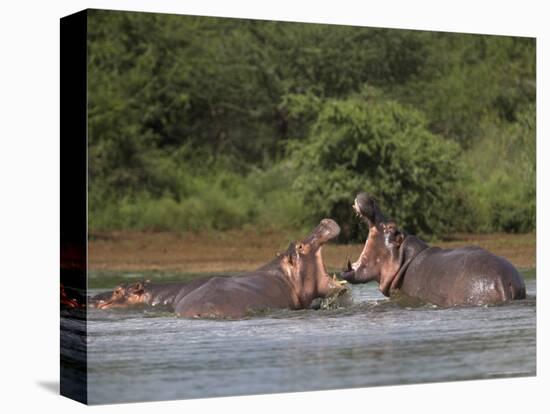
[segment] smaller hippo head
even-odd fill
[[[369,233],[364,247],[357,261],[352,264],[348,262],[348,268],[340,276],[351,283],[365,283],[376,280],[380,286],[380,291],[388,297],[390,289],[395,288],[399,281],[400,272],[405,268],[406,250],[403,245],[406,235],[399,230],[395,222],[386,220],[374,199],[365,193],[360,193],[356,198],[352,206],[358,216],[367,222],[369,229]]]
[[[340,228],[334,220],[328,219],[323,219],[317,227],[312,232],[312,233],[300,242],[291,242],[286,252],[282,255],[283,261],[288,267],[288,271],[295,273],[309,265],[316,265],[315,259],[321,258],[321,247],[330,240],[338,236],[340,232]],[[321,269],[324,270],[324,265]]]
[[[300,242],[294,242],[290,244],[286,252],[282,255],[281,260],[282,268],[292,282],[295,290],[302,306],[307,308],[313,299],[320,296],[323,297],[331,293],[336,289],[341,287],[338,283],[329,276],[324,265],[321,253],[321,247],[330,240],[338,236],[340,232],[340,228],[334,220],[328,219],[323,219],[317,227],[312,232],[312,233]]]
[[[114,289],[110,297],[98,297],[95,303],[95,307],[99,309],[120,308],[134,305],[142,303],[145,301],[145,285],[142,281],[125,285],[120,285]]]

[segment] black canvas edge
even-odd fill
[[[60,19],[60,282],[67,292],[82,298],[84,305],[87,292],[87,21],[88,11],[84,10]],[[87,384],[87,312],[85,307],[72,309],[60,308],[60,394],[77,401],[86,404],[88,399]]]

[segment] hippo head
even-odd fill
[[[321,249],[324,244],[330,240],[338,236],[340,232],[340,227],[334,220],[328,219],[323,219],[317,227],[312,232],[312,233],[300,242],[294,242],[290,244],[287,250],[281,257],[281,264],[284,271],[287,276],[291,281],[296,292],[302,307],[308,307],[312,300],[319,296],[325,297],[341,287],[339,283],[329,276],[324,265],[321,253]]]
[[[125,307],[142,303],[145,301],[145,286],[143,282],[138,282],[130,284],[117,286],[110,295],[101,294],[93,298],[92,299],[97,309],[104,309]]]
[[[353,208],[358,216],[368,224],[369,232],[365,245],[357,261],[352,264],[348,262],[348,268],[340,276],[345,280],[351,283],[365,283],[376,280],[380,286],[380,290],[384,295],[389,296],[390,288],[395,288],[399,280],[400,271],[403,269],[405,256],[403,245],[406,235],[399,230],[393,221],[387,221],[373,198],[364,193],[359,193],[354,201]]]

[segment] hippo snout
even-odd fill
[[[372,224],[377,224],[385,221],[385,217],[380,210],[374,198],[364,192],[357,194],[352,207],[358,217],[366,219]]]
[[[367,216],[371,212],[372,206],[371,207],[372,201],[368,194],[364,193],[359,193],[356,197],[352,206],[358,216]]]
[[[338,236],[341,230],[339,225],[333,220],[329,218],[324,218],[326,219],[321,220],[320,225],[327,231],[330,238],[332,238]]]
[[[332,239],[338,236],[341,230],[339,225],[332,219],[324,218],[317,227],[314,233],[314,239],[317,239],[317,243],[323,244]]]
[[[318,226],[314,230],[308,237],[304,239],[302,243],[312,245],[316,249],[328,241],[338,236],[340,232],[340,227],[335,221],[331,219],[326,218],[321,220]]]

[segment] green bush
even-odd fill
[[[210,172],[199,170],[192,170],[181,164],[172,163],[173,170],[166,170],[166,181],[171,183],[170,190],[157,197],[147,192],[117,196],[105,190],[96,189],[89,201],[90,209],[90,220],[90,230],[118,229],[181,231],[224,230],[243,227],[250,224],[266,229],[281,227],[286,228],[294,228],[302,223],[303,210],[299,199],[291,192],[292,173],[284,163],[263,170],[257,169],[244,176],[230,172],[222,166],[213,168]],[[163,162],[158,168],[163,168]]]
[[[246,226],[296,228],[313,225],[320,217],[331,216],[343,225],[343,238],[357,236],[358,228],[349,206],[357,190],[375,193],[383,207],[409,231],[428,236],[458,231],[533,231],[535,227],[535,149],[536,41],[532,38],[415,31],[359,27],[91,10],[88,27],[88,92],[89,229],[221,230]]]
[[[343,100],[329,99],[322,104],[306,139],[289,145],[289,153],[295,168],[299,171],[294,187],[300,195],[309,220],[314,222],[323,217],[332,217],[344,227],[344,238],[356,236],[356,220],[352,217],[350,208],[354,195],[359,191],[366,191],[378,197],[384,211],[411,232],[425,236],[444,233],[453,228],[453,216],[458,202],[452,190],[459,176],[460,168],[458,161],[459,149],[457,145],[429,132],[423,114],[394,102],[382,100],[369,94]]]
[[[463,192],[469,214],[461,226],[463,230],[482,232],[496,231],[515,232],[526,232],[536,229],[536,163],[535,110],[534,106],[528,106],[518,114],[519,123],[501,125],[493,120],[485,122],[483,127],[484,137],[461,156],[466,167],[458,191]]]

